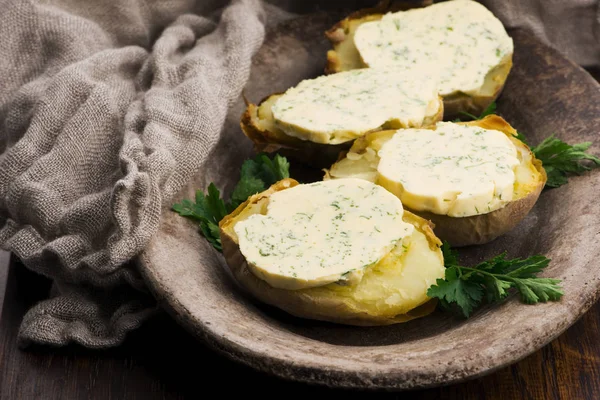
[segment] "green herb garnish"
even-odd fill
[[[246,160],[242,165],[240,179],[234,188],[229,202],[225,202],[216,186],[212,183],[208,186],[207,195],[200,190],[196,191],[195,202],[185,198],[179,203],[173,204],[172,209],[180,215],[198,222],[201,233],[218,251],[222,251],[220,236],[219,223],[223,218],[254,194],[259,193],[278,181],[289,177],[289,163],[286,158],[276,154],[272,160],[264,154],[260,154],[253,159]]]
[[[518,292],[522,302],[529,304],[534,304],[539,302],[556,301],[562,297],[563,293],[559,284],[560,280],[549,278],[539,278],[535,275],[540,272],[549,264],[550,260],[544,256],[537,255],[524,259],[506,259],[506,252],[473,267],[466,267],[458,265],[457,254],[445,241],[442,247],[446,269],[445,274],[445,279],[437,279],[436,284],[431,286],[427,292],[428,296],[439,299],[441,306],[449,310],[455,304],[465,317],[469,317],[473,310],[486,301],[490,303],[502,301],[513,291]]]
[[[569,174],[574,174],[579,175],[594,168],[600,167],[600,158],[585,152],[591,146],[592,142],[585,142],[573,145],[569,145],[552,135],[544,140],[539,145],[532,148],[532,152],[542,163],[548,177],[545,187],[555,188],[563,185],[567,183]],[[584,163],[586,160],[591,162]]]
[[[466,112],[460,112],[460,114],[470,119],[471,120],[480,120],[487,116],[495,113],[497,108],[496,102],[492,102],[479,116],[476,116],[470,113]],[[455,120],[455,122],[460,122],[460,118],[459,120]]]
[[[266,189],[273,184],[285,178],[289,178],[289,163],[285,157],[277,155],[272,159],[263,154],[260,154],[253,159],[247,160],[242,164],[240,181],[236,185],[231,196],[231,202],[228,206],[229,210],[232,211],[249,198],[252,195],[262,191]]]
[[[530,146],[529,145],[525,136],[521,133],[517,131],[517,135],[516,138],[528,146]]]

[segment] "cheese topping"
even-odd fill
[[[512,200],[515,177],[514,171],[519,164],[516,147],[504,133],[473,126],[460,125],[448,122],[437,124],[436,130],[418,129],[400,130],[388,141],[384,144],[379,152],[380,161],[377,168],[379,176],[378,182],[399,197],[406,206],[418,211],[428,211],[438,214],[460,217],[483,214],[499,209]]]
[[[397,73],[395,69],[360,69],[319,77],[315,79],[303,81],[280,97],[272,107],[273,115],[277,126],[290,136],[319,143],[338,144],[354,139],[389,122],[394,128],[422,126],[424,119],[435,115],[439,109],[438,91],[435,79],[424,74],[417,76],[411,76],[404,73]]]
[[[507,34],[502,24],[492,13],[479,3],[468,0],[455,0],[435,4],[424,8],[387,14],[379,21],[366,22],[358,27],[353,41],[365,64],[371,67],[388,67],[393,65],[406,71],[420,71],[424,73],[439,74],[440,95],[445,96],[459,91],[471,95],[477,94],[484,83],[486,75],[506,57],[513,54],[513,41]]]
[[[389,252],[399,240],[413,232],[414,227],[402,221],[403,208],[399,199],[378,185],[363,180],[351,178],[327,181],[297,186],[274,194],[270,197],[266,215],[255,214],[236,224],[234,229],[239,241],[240,249],[253,273],[274,287],[293,290],[321,286],[338,281],[354,283],[361,279],[365,268],[376,263]]]

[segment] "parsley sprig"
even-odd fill
[[[573,145],[566,143],[552,135],[544,140],[538,145],[531,148],[536,158],[540,160],[548,176],[546,187],[551,188],[556,188],[568,183],[568,176],[572,174],[580,175],[585,172],[595,168],[600,167],[600,158],[586,152],[591,146],[592,142],[585,142]],[[495,114],[497,106],[494,101],[478,116],[465,112],[461,112],[462,115],[472,120],[479,120],[491,114]],[[517,139],[529,146],[527,139],[522,133],[517,132]]]
[[[544,140],[538,145],[532,148],[532,152],[542,163],[548,177],[546,184],[547,187],[554,188],[561,186],[567,183],[569,174],[573,174],[580,175],[585,172],[600,166],[600,158],[585,152],[591,146],[592,142],[585,142],[573,145],[569,145],[552,135]]]
[[[496,112],[497,106],[496,102],[492,102],[489,106],[484,109],[482,113],[478,116],[476,116],[470,113],[466,112],[460,112],[460,114],[470,119],[471,120],[480,120],[487,116],[495,113]]]
[[[446,269],[445,274],[445,279],[437,279],[436,284],[431,286],[427,292],[428,296],[439,299],[441,306],[447,309],[456,305],[465,317],[469,317],[472,312],[485,301],[490,303],[502,301],[513,291],[518,292],[522,301],[528,304],[534,304],[539,302],[556,301],[560,299],[563,293],[559,285],[560,280],[549,278],[540,278],[535,275],[540,272],[549,264],[550,260],[543,256],[537,255],[524,259],[507,259],[505,252],[473,267],[465,267],[459,265],[456,251],[452,250],[446,241],[442,247]]]
[[[240,179],[234,188],[229,202],[225,202],[216,186],[212,183],[208,186],[207,195],[200,190],[196,191],[195,200],[185,199],[173,205],[172,209],[180,215],[198,222],[201,233],[218,251],[222,251],[219,228],[218,224],[224,217],[234,210],[251,196],[264,190],[279,180],[289,177],[289,163],[285,157],[275,155],[272,159],[263,154],[259,154],[253,159],[246,160],[242,165]]]

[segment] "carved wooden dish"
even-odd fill
[[[570,179],[569,185],[544,192],[531,213],[513,231],[487,245],[462,249],[465,263],[474,263],[508,249],[509,256],[527,256],[539,253],[553,259],[544,276],[562,278],[565,295],[561,302],[526,306],[513,296],[502,304],[484,307],[467,320],[439,312],[404,324],[369,328],[344,326],[294,318],[276,309],[258,303],[240,289],[230,276],[222,258],[198,233],[196,225],[165,209],[162,228],[139,259],[140,268],[157,298],[172,315],[192,333],[229,357],[263,371],[288,379],[339,387],[395,390],[446,384],[480,376],[523,358],[551,341],[577,320],[598,298],[600,291],[600,203],[597,199],[600,186],[600,172]],[[569,142],[592,141],[597,143],[592,151],[598,151],[600,124],[600,87],[587,73],[552,49],[540,43],[526,31],[509,31],[515,42],[514,68],[498,103],[498,111],[534,145],[552,133]],[[246,98],[256,102],[271,93],[284,90],[305,78],[322,74],[328,44],[322,33],[334,22],[331,16],[316,14],[286,22],[267,34],[267,41],[255,59],[250,80],[245,91]],[[241,162],[253,154],[252,146],[239,129],[239,118],[245,108],[241,100],[231,112],[221,141],[203,175],[197,177],[179,197],[191,197],[196,188],[204,188],[213,180],[228,191],[237,179]],[[320,172],[296,168],[291,175],[301,180],[319,179]]]

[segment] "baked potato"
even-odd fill
[[[457,123],[457,125],[476,127],[502,132],[510,139],[517,151],[518,164],[514,170],[514,180],[512,197],[510,201],[489,212],[485,210],[477,210],[477,214],[461,217],[455,217],[422,209],[418,211],[405,203],[404,208],[430,221],[435,225],[434,233],[440,238],[447,241],[453,246],[461,246],[481,244],[489,242],[514,228],[529,212],[539,197],[547,179],[546,173],[541,162],[537,160],[527,145],[516,138],[517,132],[503,119],[496,115],[491,115],[481,120]],[[326,172],[326,179],[356,177],[380,184],[399,196],[401,189],[381,176],[378,170],[380,159],[380,150],[396,133],[396,131],[382,131],[368,134],[356,141],[350,150]]]
[[[403,221],[414,226],[413,233],[396,244],[380,261],[366,269],[360,281],[349,284],[330,283],[322,286],[293,290],[283,289],[272,286],[253,272],[240,249],[239,239],[234,228],[239,222],[244,221],[256,214],[266,214],[270,198],[275,193],[295,187],[299,183],[292,179],[284,179],[263,192],[253,196],[220,222],[221,237],[224,256],[236,280],[257,299],[299,317],[359,326],[384,325],[404,322],[429,314],[434,310],[436,302],[427,298],[426,291],[439,278],[443,278],[445,270],[439,240],[433,233],[429,222],[409,212],[404,212]]]
[[[349,149],[353,140],[368,132],[384,129],[395,129],[405,127],[418,127],[433,124],[443,118],[443,103],[437,92],[436,80],[432,77],[395,74],[395,70],[359,70],[305,80],[282,94],[272,94],[257,105],[249,103],[240,123],[241,129],[248,138],[252,140],[258,152],[275,152],[319,168],[328,167],[336,160],[340,152]]]
[[[366,68],[370,66],[364,59],[355,43],[355,36],[357,31],[363,24],[375,22],[390,17],[387,13],[425,7],[431,5],[431,0],[418,3],[408,4],[403,3],[400,7],[393,7],[388,4],[391,2],[383,2],[377,7],[356,12],[336,24],[325,33],[334,48],[327,52],[327,64],[325,72],[330,74],[355,69]],[[462,90],[460,86],[440,91],[444,101],[444,116],[446,120],[453,119],[463,112],[480,115],[500,94],[512,67],[513,50],[511,45],[501,51],[497,49],[491,51],[496,51],[499,56],[487,70],[481,85],[475,90]],[[380,63],[384,55],[379,54],[376,58]],[[441,48],[443,42],[435,43],[437,49]],[[433,45],[434,36],[430,35],[429,39]],[[500,25],[499,21],[490,21]],[[484,24],[481,29],[488,29]],[[396,65],[401,66],[401,60]],[[412,42],[408,38],[405,42]],[[439,51],[433,48],[433,52]],[[445,70],[450,70],[446,66]]]

